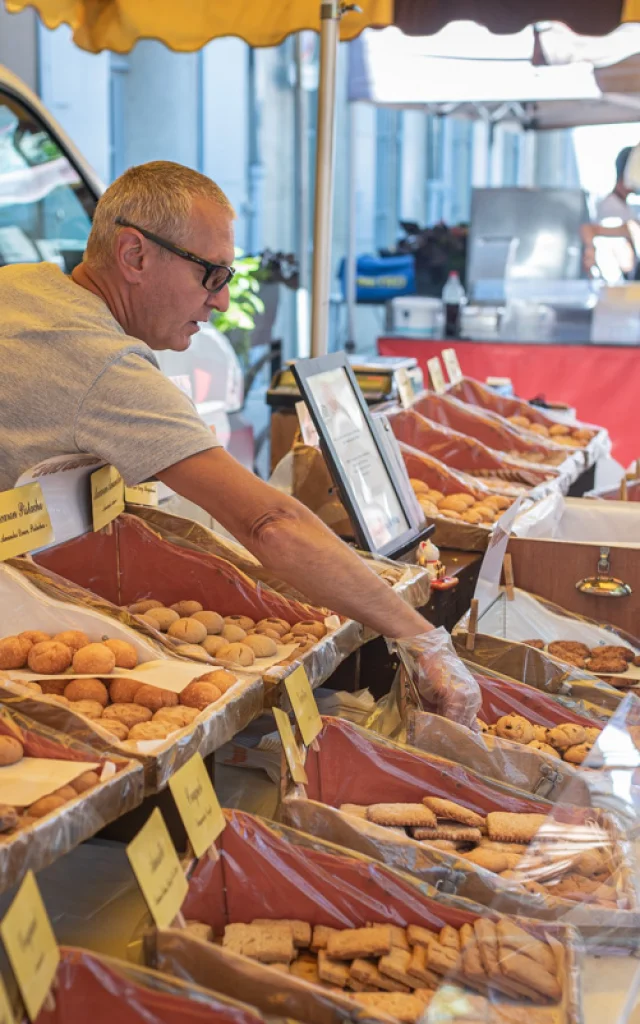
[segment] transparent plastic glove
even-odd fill
[[[395,639],[387,641],[391,650],[397,652],[426,705],[430,705],[442,716],[477,731],[478,727],[476,719],[481,706],[481,694],[479,686],[468,669],[455,652],[450,635],[441,627],[408,639]]]

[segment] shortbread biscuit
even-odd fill
[[[477,984],[483,988],[488,984],[489,979],[484,968],[478,945],[474,938],[466,944],[462,952],[462,968],[463,976],[468,980]]]
[[[321,949],[325,949],[330,935],[337,934],[340,930],[328,926],[320,925],[316,925],[313,929],[312,937],[310,947],[312,951],[316,952]]]
[[[349,980],[349,966],[346,964],[329,956],[325,950],[319,950],[317,962],[319,978],[323,981],[344,988],[347,984]]]
[[[478,847],[469,852],[460,855],[467,861],[477,866],[496,873],[501,873],[510,867],[507,854],[483,847]]]
[[[440,931],[438,938],[438,940],[442,946],[456,950],[460,950],[462,934],[458,932],[458,930],[448,925],[444,925]]]
[[[493,922],[485,918],[478,918],[474,923],[474,931],[483,967],[489,979],[500,976],[499,957],[499,947],[496,927]]]
[[[447,799],[443,799],[436,797],[427,796],[423,798],[423,804],[433,812],[438,819],[444,819],[477,828],[482,828],[485,824],[485,818],[473,811]]]
[[[546,999],[552,1002],[560,1001],[562,991],[556,976],[548,971],[538,963],[526,956],[509,950],[505,954],[501,953],[499,962],[502,973],[508,978],[523,984],[537,992]]]
[[[294,958],[295,952],[291,927],[278,927],[274,921],[267,927],[236,923],[226,925],[223,940],[223,947],[265,963],[289,963]]]
[[[378,968],[381,973],[404,985],[409,988],[413,988],[417,987],[416,981],[408,972],[408,968],[411,962],[412,956],[408,950],[401,949],[397,947],[392,947],[390,953],[381,957],[378,962]]]
[[[203,941],[209,942],[213,942],[213,931],[211,927],[205,923],[198,921],[186,921],[186,929],[187,933],[194,937]]]
[[[441,935],[441,944],[453,948],[464,949],[470,942],[475,943],[475,933],[472,925],[468,923],[464,923],[456,934],[457,938],[457,947],[452,941],[442,942],[442,932]]]
[[[391,930],[389,926],[383,925],[376,925],[371,927],[346,929],[329,936],[326,949],[329,956],[340,960],[382,956],[390,952],[392,944]]]
[[[487,817],[487,825],[489,838],[493,840],[502,840],[508,842],[527,843],[531,842],[546,820],[545,814],[527,813],[523,814],[506,812],[490,812]]]
[[[459,952],[452,948],[443,946],[440,942],[436,941],[431,943],[426,949],[426,967],[438,975],[449,975],[456,972],[459,966],[460,956]]]
[[[377,1011],[394,1018],[404,1024],[415,1024],[424,1012],[424,1003],[414,995],[389,992],[385,993],[358,993],[353,998],[373,1014]]]
[[[348,803],[344,803],[339,806],[339,810],[344,813],[366,820],[367,816],[368,805],[363,805]]]
[[[482,836],[480,829],[460,824],[453,822],[445,824],[439,824],[435,827],[419,827],[412,830],[413,839],[422,840],[437,839],[440,840],[448,840],[456,842],[479,842]]]
[[[437,934],[421,926],[415,925],[409,925],[407,929],[407,935],[408,941],[411,946],[421,945],[427,947],[430,943],[438,940]]]
[[[548,944],[536,938],[507,918],[501,918],[497,923],[496,928],[500,950],[508,949],[518,952],[537,962],[547,971],[555,974],[557,967],[554,955]]]
[[[290,973],[295,976],[316,984],[320,981],[316,957],[308,957],[300,956],[290,964]]]
[[[379,969],[372,961],[361,958],[356,958],[351,964],[349,969],[350,977],[361,984],[371,988],[375,988],[382,989],[386,991],[408,993],[412,986],[406,985],[383,973]]]
[[[437,823],[435,814],[422,804],[406,803],[380,803],[369,806],[367,810],[367,819],[375,824],[395,826],[422,826],[435,827]]]
[[[407,937],[406,929],[401,926],[395,925],[384,925],[391,929],[391,934],[392,948],[398,948],[410,951],[410,946]],[[378,922],[367,922],[367,927],[373,927],[377,926]]]
[[[278,919],[276,920],[260,918],[252,921],[251,925],[264,926],[269,927],[274,924],[287,925],[291,928],[294,944],[297,949],[308,948],[311,942],[311,925],[306,921],[294,919]]]
[[[412,954],[407,970],[408,975],[417,982],[429,988],[437,988],[440,983],[440,977],[427,967],[427,948],[423,945],[415,945]]]

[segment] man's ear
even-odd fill
[[[129,283],[136,283],[139,279],[145,260],[145,251],[144,241],[138,233],[132,229],[124,228],[119,231],[116,241],[116,249],[115,253],[116,261],[121,273]]]

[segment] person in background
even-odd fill
[[[629,205],[628,198],[636,192],[629,182],[625,173],[634,147],[624,147],[616,158],[616,181],[613,190],[596,205],[596,223],[583,226],[582,233],[584,245],[584,266],[589,273],[596,268],[609,284],[635,278],[640,250],[640,230],[638,223],[640,208]],[[604,244],[596,245],[596,239],[608,239]]]
[[[634,194],[634,190],[625,182],[625,172],[633,147],[626,147],[621,150],[616,159],[616,182],[613,190],[597,204],[597,220],[600,224],[611,218],[617,219],[624,223],[630,220],[638,220],[637,208],[630,206],[628,202],[629,196]]]

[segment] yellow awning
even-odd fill
[[[46,26],[53,29],[64,23],[70,25],[76,44],[92,53],[107,49],[121,53],[128,52],[140,38],[158,39],[175,51],[196,51],[213,39],[226,36],[238,36],[253,46],[272,46],[281,43],[288,35],[306,29],[320,31],[320,0],[192,0],[6,0],[6,9],[15,14],[30,6],[36,8]],[[368,26],[384,27],[393,23],[394,0],[357,0],[362,12],[349,12],[341,19],[341,40],[352,39]]]

